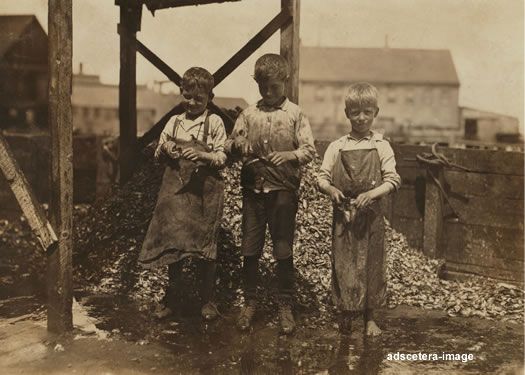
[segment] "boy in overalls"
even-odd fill
[[[254,78],[258,85],[262,99],[242,112],[236,122],[226,148],[234,154],[241,155],[243,160],[241,175],[241,185],[243,189],[242,224],[242,237],[243,273],[245,304],[242,309],[237,323],[239,330],[247,330],[251,325],[256,309],[256,293],[258,273],[258,263],[263,250],[266,229],[268,225],[272,241],[278,282],[279,304],[279,314],[282,332],[286,334],[294,331],[295,323],[292,311],[292,301],[295,289],[294,283],[293,246],[296,213],[298,208],[298,193],[301,177],[300,167],[311,161],[315,154],[312,132],[308,121],[300,107],[290,101],[285,95],[285,84],[289,75],[287,61],[278,54],[265,54],[256,61]]]
[[[382,332],[374,321],[373,310],[383,305],[386,291],[385,272],[384,231],[384,222],[379,203],[380,198],[398,189],[401,181],[396,171],[394,153],[388,141],[380,134],[370,130],[379,111],[376,88],[368,83],[356,83],[350,86],[345,101],[345,112],[352,125],[350,133],[331,143],[326,150],[318,179],[319,190],[328,195],[334,204],[332,242],[332,292],[334,303],[342,314],[340,327],[343,332],[350,332],[351,322],[359,313],[364,313],[365,330],[367,335],[376,336]]]
[[[224,145],[227,138],[223,122],[219,116],[209,113],[206,106],[213,96],[212,90],[214,86],[213,76],[206,69],[194,67],[183,73],[181,91],[186,103],[185,113],[170,118],[161,134],[155,154],[156,159],[163,159],[167,163],[156,205],[139,257],[139,262],[146,268],[168,266],[169,283],[162,303],[157,309],[156,314],[159,319],[170,315],[180,303],[180,280],[182,268],[182,260],[188,257],[195,257],[199,259],[198,268],[202,285],[201,296],[204,303],[201,311],[203,319],[210,320],[218,316],[216,304],[212,301],[215,283],[218,232],[223,211],[224,183],[219,171],[226,161]]]

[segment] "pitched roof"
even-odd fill
[[[307,81],[349,82],[366,81],[373,83],[403,83],[426,84],[439,84],[460,85],[450,51],[444,50],[403,49],[389,48],[352,48],[330,47],[303,47],[301,48],[300,65],[300,80]]]
[[[0,30],[2,30],[0,33],[0,58],[2,58],[7,51],[18,41],[20,40],[20,37],[26,29],[28,25],[32,23],[33,21],[37,21],[35,15],[2,15],[0,18]]]

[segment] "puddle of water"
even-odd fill
[[[477,320],[474,325],[472,319],[450,318],[437,313],[433,316],[411,307],[404,311],[388,311],[380,313],[379,321],[385,329],[381,338],[365,339],[357,332],[350,336],[340,335],[331,326],[314,329],[303,328],[299,317],[297,333],[289,337],[280,336],[271,315],[259,316],[250,334],[240,334],[235,327],[236,310],[227,311],[221,319],[210,324],[204,324],[200,319],[197,308],[189,309],[178,318],[159,322],[152,319],[150,311],[143,311],[126,297],[102,296],[86,296],[82,301],[92,316],[101,321],[98,327],[139,343],[159,343],[170,350],[182,363],[200,373],[285,374],[317,373],[324,374],[381,374],[451,372],[463,374],[478,373],[492,373],[505,364],[514,363],[522,367],[523,333],[503,327],[500,323]],[[388,353],[473,353],[476,359],[472,362],[450,361],[423,361],[415,362],[386,360]],[[362,327],[362,321],[357,321],[355,327]]]

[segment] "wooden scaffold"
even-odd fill
[[[49,332],[60,333],[73,329],[72,308],[73,186],[73,136],[71,99],[72,87],[72,0],[48,0],[49,99],[48,104],[51,141],[51,192],[49,221],[0,132],[0,168],[7,180],[31,228],[37,237],[47,256],[47,324]],[[121,184],[132,175],[137,151],[158,137],[167,120],[173,115],[184,111],[182,105],[176,106],[138,140],[137,137],[136,76],[136,51],[143,56],[177,86],[181,86],[181,76],[137,39],[136,35],[140,28],[143,5],[152,11],[183,6],[238,1],[233,0],[116,0],[116,5],[120,7],[120,21],[118,28],[120,39],[120,73],[119,96],[120,146],[119,163]],[[291,71],[286,90],[287,97],[294,102],[298,102],[299,62],[299,0],[281,0],[281,11],[213,74],[216,86],[220,83],[250,56],[277,31],[281,32],[280,53],[288,61]],[[214,103],[210,103],[209,109],[221,116],[229,132],[233,127],[233,120]]]

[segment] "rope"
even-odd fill
[[[443,154],[437,151],[437,143],[434,143],[431,148],[431,153],[423,153],[416,155],[416,160],[424,164],[426,168],[428,173],[440,191],[443,197],[449,206],[453,213],[456,218],[461,221],[460,217],[458,213],[454,208],[447,193],[441,183],[435,175],[434,170],[431,166],[436,166],[441,168],[445,168],[456,169],[468,172],[472,172],[470,169],[458,164],[452,162]]]

